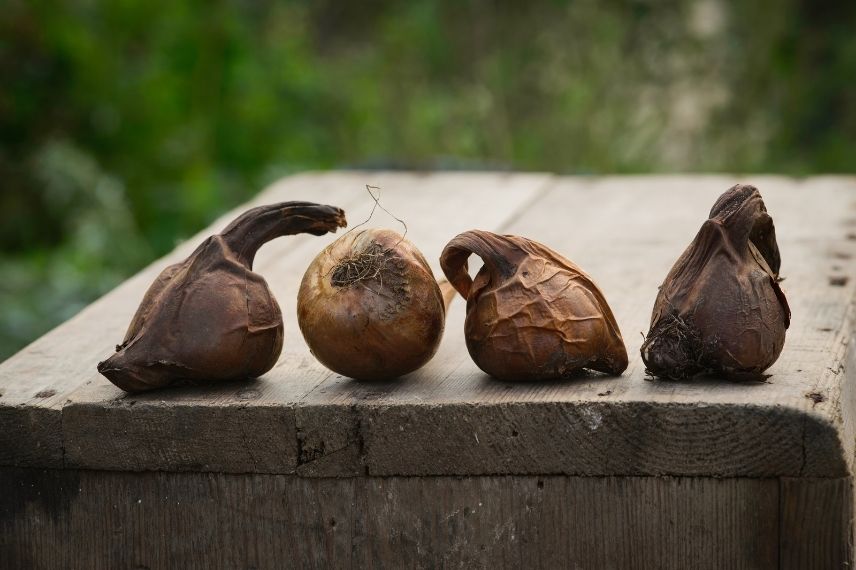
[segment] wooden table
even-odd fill
[[[631,360],[624,376],[539,384],[502,383],[484,376],[468,357],[463,338],[464,302],[452,304],[441,349],[427,367],[393,383],[358,383],[328,372],[312,358],[295,324],[296,291],[307,263],[335,236],[282,238],[263,247],[254,269],[267,278],[286,319],[286,343],[277,367],[256,381],[126,395],[97,374],[95,367],[120,339],[145,289],[164,265],[182,258],[246,206],[237,209],[0,366],[0,567],[9,568],[519,567],[644,568],[840,568],[852,560],[854,438],[853,333],[856,238],[856,179],[840,177],[798,179],[764,176],[556,177],[541,174],[475,173],[426,174],[335,172],[288,177],[260,194],[253,204],[298,199],[341,205],[353,225],[366,218],[371,205],[363,185],[381,186],[384,206],[408,222],[409,234],[439,274],[438,257],[445,243],[460,231],[475,228],[525,235],[549,245],[581,265],[600,284],[618,320]],[[784,350],[766,382],[740,383],[716,379],[670,382],[648,380],[638,353],[659,283],[700,226],[717,196],[737,181],[758,185],[776,224],[793,319]],[[397,226],[379,212],[371,224]]]

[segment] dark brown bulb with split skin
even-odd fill
[[[445,323],[444,298],[429,265],[416,247],[395,231],[382,229],[367,229],[345,234],[320,253],[305,272],[298,296],[298,323],[311,352],[324,366],[337,373],[359,380],[387,380],[415,371],[429,361],[439,346]]]
[[[486,373],[501,380],[518,381],[554,380],[574,375],[585,369],[620,375],[628,365],[627,353],[616,321],[603,295],[592,279],[573,263],[540,243],[521,237],[474,230],[457,235],[445,248],[440,259],[442,269],[450,282],[467,301],[465,332],[467,347],[475,363]],[[484,264],[472,281],[467,271],[467,259],[472,253],[481,257]]]
[[[695,238],[674,265],[660,288],[653,311],[650,328],[641,349],[642,358],[649,373],[662,378],[683,379],[702,373],[713,373],[735,376],[758,375],[771,366],[781,353],[790,321],[790,309],[778,282],[781,261],[773,222],[757,189],[747,185],[735,185],[719,198]]]
[[[339,208],[305,202],[285,202],[251,209],[236,219],[220,234],[209,237],[183,262],[169,266],[161,273],[146,293],[122,342],[111,357],[98,364],[98,371],[118,387],[129,392],[149,390],[177,383],[193,383],[257,377],[271,369],[278,359],[283,343],[283,324],[280,309],[264,278],[252,271],[254,256],[261,245],[276,237],[302,233],[323,235],[346,225],[344,212]]]

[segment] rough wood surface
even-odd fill
[[[792,570],[814,568],[851,568],[854,560],[853,545],[853,526],[852,513],[845,507],[853,503],[852,478],[824,479],[798,478],[782,478],[780,490],[781,546],[781,570]]]
[[[259,380],[220,386],[159,391],[130,397],[97,376],[69,396],[63,416],[67,465],[122,470],[150,470],[154,469],[289,473],[296,471],[309,475],[349,475],[361,472],[350,414],[338,414],[339,406],[310,411],[299,406],[312,395],[318,384],[333,375],[314,360],[300,335],[296,320],[296,297],[301,278],[311,261],[335,236],[297,236],[275,240],[260,250],[253,269],[265,277],[281,306],[285,325],[285,347],[276,368]],[[538,196],[549,179],[542,175],[459,174],[440,177],[399,174],[354,174],[335,178],[314,190],[298,185],[277,188],[276,196],[263,195],[266,202],[305,199],[344,207],[351,228],[368,219],[373,204],[365,189],[365,183],[380,187],[384,207],[400,217],[421,222],[408,224],[408,236],[435,265],[444,244],[430,236],[442,235],[442,228],[462,232],[470,222],[491,227],[501,224]],[[490,203],[496,191],[505,197],[493,205],[469,210],[469,216],[453,220],[460,211],[467,211],[472,203]],[[373,222],[404,231],[397,222],[378,209]],[[136,307],[130,303],[124,308],[129,318]],[[419,214],[436,210],[436,217]]]
[[[538,239],[578,263],[598,282],[618,319],[631,359],[627,372],[617,379],[598,376],[550,384],[502,383],[484,376],[469,359],[463,340],[464,303],[459,299],[451,305],[444,340],[436,357],[421,370],[393,383],[362,384],[327,372],[310,355],[298,332],[294,312],[297,285],[308,262],[330,239],[305,236],[276,240],[260,251],[255,269],[266,277],[281,304],[286,324],[285,349],[278,365],[260,380],[225,386],[164,391],[128,397],[94,372],[94,365],[120,336],[150,279],[168,260],[161,261],[0,366],[0,464],[135,470],[174,470],[289,473],[310,476],[528,474],[842,477],[851,473],[856,438],[850,340],[853,331],[854,259],[856,252],[856,178],[834,177],[799,180],[771,177],[696,176],[571,178],[510,174],[447,174],[336,173],[288,178],[257,198],[256,203],[299,198],[344,206],[352,226],[364,219],[371,206],[362,185],[382,186],[384,205],[408,223],[409,235],[436,269],[440,250],[457,232],[476,227]],[[758,185],[775,220],[793,318],[784,350],[766,382],[740,383],[711,378],[689,382],[648,381],[638,353],[658,286],[672,263],[695,234],[717,196],[736,181]],[[181,257],[199,241],[196,236],[169,258]],[[381,213],[373,225],[396,226]],[[209,234],[227,222],[230,214],[201,234]]]
[[[182,473],[124,473],[69,470],[50,471],[0,468],[0,487],[16,491],[0,495],[0,567],[7,568],[410,568],[509,568],[736,569],[771,570],[779,567],[778,481],[759,479],[589,478],[546,476],[383,478],[307,478],[291,476]],[[808,568],[830,568],[810,563],[826,559],[802,557]]]
[[[111,346],[120,341],[145,291],[164,267],[186,257],[205,237],[223,228],[241,211],[255,205],[287,199],[291,196],[311,193],[329,196],[331,201],[355,195],[349,188],[350,175],[346,173],[332,173],[321,177],[306,175],[290,177],[272,186],[251,203],[237,208],[224,215],[210,227],[193,236],[167,256],[151,265],[82,311],[76,316],[40,338],[15,355],[0,364],[0,464],[44,466],[62,466],[64,462],[64,441],[62,425],[62,408],[68,404],[71,393],[87,384],[104,384],[93,366],[111,353]],[[296,241],[307,241],[308,236],[299,236]]]

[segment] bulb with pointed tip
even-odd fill
[[[271,369],[278,359],[283,343],[283,324],[280,309],[264,278],[251,270],[255,253],[264,243],[279,236],[303,233],[323,235],[346,225],[344,213],[340,208],[304,202],[285,202],[251,209],[236,219],[220,234],[209,237],[185,260],[164,269],[146,293],[122,342],[111,357],[98,364],[98,371],[118,387],[130,393],[164,387],[179,382],[203,382],[257,377]]]
[[[747,185],[736,185],[720,196],[695,238],[674,265],[659,290],[652,314],[650,329],[641,348],[641,355],[648,372],[655,376],[673,379],[685,379],[700,373],[716,373],[728,375],[757,375],[771,366],[781,353],[790,321],[790,309],[778,282],[781,261],[773,222],[757,189]]]

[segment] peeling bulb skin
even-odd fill
[[[284,202],[249,210],[235,220],[220,234],[209,237],[184,261],[165,268],[147,291],[131,323],[124,339],[110,358],[98,364],[98,371],[119,388],[129,392],[144,391],[181,383],[198,383],[258,377],[271,369],[277,361],[283,345],[283,324],[280,309],[265,280],[251,270],[255,253],[264,243],[279,236],[303,233],[321,235],[346,226],[345,213],[339,208],[305,202]]]
[[[441,340],[445,322],[444,297],[427,262],[415,246],[395,231],[383,229],[367,229],[344,235],[320,253],[305,272],[298,296],[298,322],[302,333],[313,355],[325,366],[336,373],[359,380],[373,381],[393,379],[417,370],[433,357]]]
[[[543,245],[523,237],[495,234],[485,231],[474,230],[462,233],[449,242],[440,258],[441,266],[448,280],[467,301],[465,333],[468,350],[475,363],[486,373],[500,380],[515,381],[553,380],[573,376],[584,368],[618,376],[628,367],[628,357],[617,323],[603,295],[592,279],[575,264]],[[478,255],[485,263],[473,280],[467,273],[467,260],[472,253]]]
[[[641,349],[642,358],[650,375],[669,379],[686,379],[701,373],[712,373],[738,377],[759,375],[776,361],[782,350],[790,320],[790,308],[778,282],[781,261],[773,222],[757,189],[747,185],[735,185],[719,198],[695,238],[674,265],[660,288],[652,314],[651,325]]]

